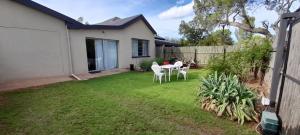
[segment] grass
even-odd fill
[[[202,111],[196,99],[197,91],[199,84],[199,77],[204,76],[208,72],[205,70],[192,70],[190,74],[190,79],[186,81],[180,80],[161,84],[152,82],[152,73],[131,72],[94,79],[86,81],[74,81],[55,84],[38,88],[32,88],[16,92],[0,93],[0,134],[36,134],[40,135],[47,134],[101,134],[105,135],[114,134],[126,134],[130,135],[139,134],[143,135],[148,134],[162,135],[169,134],[176,134],[180,135],[185,134],[199,134],[204,135],[209,134],[216,135],[214,134],[238,135],[255,134],[254,130],[248,125],[241,126],[234,122],[221,118],[216,117],[216,115],[209,112]]]

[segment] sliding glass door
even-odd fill
[[[113,40],[103,40],[103,50],[104,66],[104,70],[107,70],[117,68],[117,42]]]
[[[89,44],[87,44],[87,48],[89,48],[87,52],[88,53],[89,67],[89,71],[99,71],[108,70],[112,69],[117,68],[118,61],[118,57],[117,52],[118,52],[117,47],[117,41],[113,40],[104,40],[100,39],[92,40],[95,42],[91,43],[91,39],[89,39]],[[93,49],[94,48],[94,51],[90,51]],[[91,65],[96,65],[94,66],[89,66]],[[94,61],[92,60],[90,59],[94,59]],[[95,47],[91,47],[92,46],[93,46]],[[93,64],[94,63],[96,64]],[[91,67],[93,68],[90,68]]]
[[[103,47],[103,40],[95,40],[95,56],[96,70],[99,71],[105,70],[104,63],[104,61],[103,50],[104,52]]]

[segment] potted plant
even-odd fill
[[[168,60],[164,60],[163,63],[163,65],[167,65],[170,64]]]

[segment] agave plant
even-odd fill
[[[226,76],[225,74],[219,74],[216,72],[210,75],[206,78],[202,78],[202,84],[200,87],[199,98],[200,96],[201,107],[206,110],[216,112],[218,116],[229,116],[233,120],[238,120],[238,123],[242,124],[246,121],[253,121],[253,120],[257,121],[257,114],[255,110],[254,102],[256,98],[256,94],[252,90],[248,88],[244,85],[239,82],[239,78],[235,75],[230,75]]]

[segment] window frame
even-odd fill
[[[132,38],[131,41],[131,46],[132,54],[132,58],[140,58],[151,57],[149,54],[149,47],[150,41],[146,39]],[[133,46],[134,40],[137,40],[137,42],[141,42],[139,41],[144,42],[146,41],[147,43],[147,55],[138,56],[134,56],[133,53]],[[144,50],[144,46],[142,49],[142,53]],[[139,46],[140,45],[136,46],[139,47]],[[139,52],[138,53],[139,55]]]

